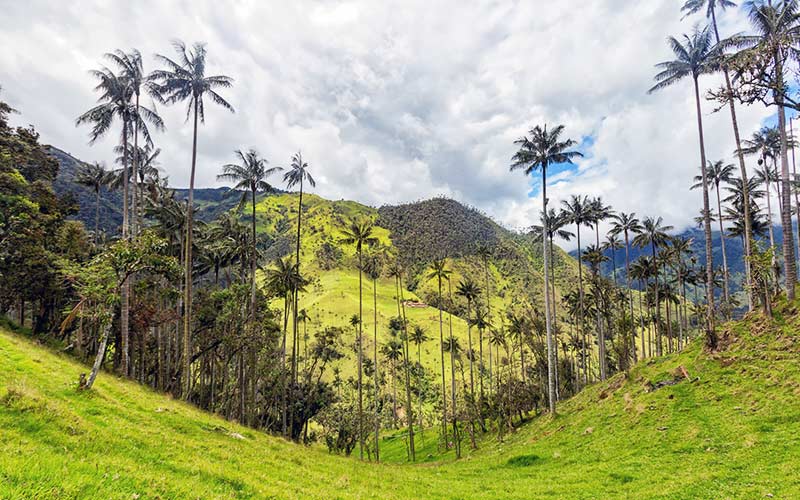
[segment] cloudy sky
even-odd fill
[[[292,154],[300,149],[312,167],[319,195],[379,205],[446,195],[479,208],[511,228],[521,228],[537,221],[539,182],[507,170],[516,139],[535,124],[565,124],[566,135],[577,140],[586,156],[575,168],[554,172],[548,190],[555,204],[574,193],[601,196],[618,210],[658,215],[680,228],[690,225],[700,206],[700,193],[687,191],[699,163],[693,94],[690,81],[655,95],[647,95],[656,63],[672,58],[664,38],[690,31],[700,17],[681,20],[680,0],[584,0],[500,2],[422,1],[267,2],[242,0],[225,5],[218,1],[155,2],[1,0],[4,15],[0,20],[0,75],[4,99],[21,111],[17,124],[34,124],[45,140],[86,161],[110,161],[114,136],[89,147],[87,128],[75,128],[74,119],[94,104],[93,81],[88,71],[101,65],[103,52],[134,47],[144,53],[146,69],[155,69],[154,53],[172,55],[171,39],[207,42],[210,73],[233,76],[236,85],[223,93],[236,109],[235,115],[210,105],[199,137],[198,186],[216,186],[220,165],[232,162],[234,149],[256,147],[273,165],[286,166]],[[162,168],[175,186],[187,186],[192,132],[182,106],[160,107],[168,131],[154,137],[162,152]],[[728,115],[704,104],[708,159],[730,159],[734,146]],[[741,129],[746,137],[770,114],[760,106],[740,110]],[[736,9],[720,16],[722,36],[746,29],[746,17]],[[701,82],[710,87],[721,83],[712,76]]]

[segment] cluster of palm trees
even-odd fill
[[[699,143],[700,174],[696,186],[701,188],[703,195],[702,224],[705,235],[705,276],[707,289],[712,289],[715,275],[712,250],[710,193],[733,172],[724,162],[712,163],[707,160],[704,135],[700,77],[707,74],[718,73],[724,76],[724,87],[717,91],[709,91],[709,96],[729,108],[740,176],[730,180],[738,194],[732,194],[733,214],[728,215],[738,233],[743,237],[745,252],[745,286],[751,310],[756,295],[763,296],[752,276],[751,262],[756,258],[755,238],[763,221],[759,219],[753,199],[760,196],[749,193],[755,187],[748,177],[745,158],[748,153],[760,154],[759,165],[768,170],[761,180],[767,179],[765,186],[772,182],[779,187],[781,224],[783,232],[782,250],[785,292],[790,299],[794,299],[797,271],[792,222],[791,185],[788,154],[792,141],[786,125],[786,109],[796,109],[787,82],[787,70],[800,40],[800,4],[795,0],[749,0],[743,5],[751,24],[753,34],[738,34],[725,39],[720,38],[717,19],[718,11],[736,7],[731,0],[687,0],[682,9],[688,16],[704,10],[709,25],[696,25],[691,34],[679,38],[669,37],[668,42],[676,58],[658,65],[659,71],[650,93],[690,78],[693,83]],[[778,124],[769,140],[767,129],[757,133],[752,141],[741,140],[736,114],[736,103],[749,105],[757,102],[776,107]],[[707,297],[706,319],[707,342],[712,349],[716,344],[714,294]],[[730,288],[725,261],[723,300],[730,301]],[[718,220],[724,219],[718,193]],[[772,155],[773,167],[767,165],[766,149]],[[766,222],[772,228],[771,212]],[[765,149],[763,142],[769,142],[773,145]]]

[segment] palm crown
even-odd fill
[[[648,94],[657,91],[672,85],[689,76],[697,79],[700,75],[711,73],[716,69],[716,64],[721,51],[713,44],[710,28],[696,26],[690,35],[683,34],[683,41],[671,36],[667,40],[674,54],[676,59],[657,64],[656,67],[661,70],[654,78],[657,83],[649,89]]]
[[[266,181],[267,177],[276,172],[282,170],[281,166],[268,168],[268,161],[260,156],[258,152],[254,149],[250,149],[245,152],[239,150],[235,151],[235,155],[240,159],[241,164],[227,164],[222,166],[223,172],[217,176],[218,179],[235,183],[233,189],[243,192],[242,199],[242,203],[246,202],[247,195],[252,193],[269,192],[274,190],[273,186]]]
[[[548,131],[546,124],[542,127],[537,125],[529,131],[529,136],[524,136],[514,142],[520,146],[512,158],[511,170],[523,169],[526,175],[530,175],[533,171],[546,170],[550,164],[574,163],[571,159],[584,156],[579,151],[567,151],[577,143],[573,139],[559,140],[565,126],[561,125],[557,126]]]
[[[172,104],[188,99],[186,119],[188,120],[193,109],[197,110],[199,120],[204,123],[204,99],[206,95],[215,103],[234,113],[234,107],[218,93],[216,89],[229,88],[233,85],[233,79],[225,75],[206,76],[206,51],[205,44],[196,43],[189,49],[182,41],[174,41],[173,45],[178,55],[177,61],[162,55],[155,55],[168,69],[157,70],[152,73],[157,94],[164,103]]]

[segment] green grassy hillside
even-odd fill
[[[453,249],[449,263],[453,290],[464,276],[472,277],[485,289],[485,275],[481,259],[475,254],[478,244],[486,244],[494,252],[489,275],[494,326],[500,327],[499,319],[511,304],[540,303],[542,285],[541,254],[529,237],[514,234],[493,222],[487,217],[452,200],[439,199],[407,205],[377,209],[351,201],[330,201],[312,194],[304,194],[301,257],[302,272],[313,281],[306,294],[301,295],[300,307],[308,310],[311,319],[308,325],[309,333],[322,326],[342,326],[349,332],[348,319],[358,312],[358,275],[355,248],[341,244],[341,230],[352,219],[368,219],[376,223],[374,232],[381,245],[404,261],[407,272],[403,293],[404,299],[431,303],[437,294],[437,281],[427,278],[427,266],[433,256],[426,248],[435,245],[436,233],[424,228],[450,226],[461,239],[450,243]],[[296,193],[262,196],[257,207],[257,227],[273,243],[265,250],[269,259],[286,256],[294,252],[298,197]],[[422,326],[435,341],[426,343],[422,348],[423,365],[437,373],[439,310],[433,307],[406,308],[406,315],[412,324]],[[388,335],[387,326],[390,318],[397,315],[396,291],[393,278],[383,277],[377,283],[377,319],[380,343]],[[576,263],[565,253],[558,249],[555,272],[557,284],[564,286],[577,275]],[[456,313],[453,317],[453,331],[465,348],[467,343],[466,302],[454,296]],[[364,331],[373,336],[373,311],[372,282],[364,279]],[[391,208],[394,218],[405,216],[404,225],[390,224],[394,230],[379,225],[391,220],[384,213]],[[343,375],[351,374],[355,363],[346,360],[341,363]],[[445,336],[449,334],[448,315],[444,315]],[[372,340],[364,342],[368,353],[372,351]]]
[[[775,321],[756,317],[725,327],[722,337],[723,351],[706,355],[695,342],[682,353],[638,364],[628,375],[620,374],[563,403],[558,418],[536,418],[500,443],[489,437],[457,463],[444,456],[440,462],[417,465],[373,465],[292,444],[220,419],[108,374],[101,374],[93,392],[76,391],[77,376],[87,368],[22,336],[0,329],[0,499],[55,498],[383,498],[487,499],[572,498],[797,498],[800,494],[800,404],[800,335],[800,319],[786,306],[779,308]]]

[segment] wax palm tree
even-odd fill
[[[146,74],[143,68],[143,61],[140,52],[134,49],[127,53],[118,49],[113,52],[104,55],[120,70],[120,76],[126,80],[132,91],[133,107],[133,113],[144,120],[134,119],[132,124],[133,142],[132,169],[134,173],[139,170],[140,157],[137,153],[139,149],[138,140],[141,131],[148,146],[152,146],[152,140],[146,126],[140,131],[140,124],[144,122],[152,124],[159,130],[164,130],[164,125],[162,120],[155,110],[142,106],[140,100],[142,92],[152,95],[158,94],[152,74]],[[132,203],[134,227],[139,223],[137,219],[141,217],[141,208],[138,180],[135,174],[133,175]]]
[[[610,251],[611,255],[610,262],[611,260],[612,276],[614,284],[617,285],[617,278],[616,251],[623,248],[623,242],[620,240],[618,235],[611,231],[606,235],[606,239],[602,243],[601,248],[605,251]]]
[[[717,15],[717,9],[725,10],[736,7],[736,3],[729,0],[687,0],[681,9],[687,16],[700,12],[705,6],[705,15],[711,22],[717,45],[722,44],[718,28]],[[745,198],[749,197],[747,191],[749,185],[747,171],[742,146],[734,99],[730,98],[727,101],[730,113],[741,177],[744,181]],[[750,284],[750,266],[748,258],[751,254],[751,242],[753,235],[750,225],[751,217],[749,211],[751,207],[744,205],[744,228],[746,237],[744,238],[745,260],[745,278],[748,300],[748,307],[752,311],[752,296]],[[727,65],[721,66],[725,82],[725,89],[729,95],[733,95],[731,80]]]
[[[124,151],[128,150],[128,142],[134,128],[142,131],[147,135],[147,122],[152,123],[158,127],[161,119],[153,112],[137,106],[132,102],[135,90],[129,78],[122,74],[118,75],[106,68],[90,72],[98,81],[95,91],[99,92],[98,104],[77,118],[76,125],[88,124],[92,126],[90,134],[90,144],[93,144],[108,133],[115,122],[119,121],[121,125],[121,141]],[[129,296],[130,292],[129,279],[121,286],[120,309],[120,344],[121,358],[120,369],[123,374],[129,375]],[[122,232],[123,238],[128,238],[130,229],[129,214],[129,191],[126,177],[123,195],[123,223]],[[123,170],[128,171],[127,165],[123,165]]]
[[[781,191],[781,221],[783,233],[782,242],[785,285],[788,299],[793,300],[795,296],[795,286],[797,279],[797,267],[795,258],[793,230],[791,216],[791,182],[788,163],[788,144],[784,103],[789,87],[786,81],[790,58],[794,57],[795,48],[800,39],[800,25],[797,21],[800,10],[800,2],[796,0],[771,1],[751,0],[744,3],[744,8],[747,12],[754,35],[737,37],[738,46],[750,46],[757,55],[768,55],[771,60],[771,67],[761,68],[759,77],[768,82],[767,87],[772,90],[773,103],[778,107],[778,128],[780,137]]]
[[[447,267],[445,258],[432,261],[427,275],[427,279],[436,279],[438,287],[438,302],[437,307],[439,311],[440,354],[442,385],[442,435],[445,445],[447,444],[447,399],[445,375],[443,325],[443,301],[442,284],[443,280],[449,280],[451,272]]]
[[[749,155],[756,155],[759,157],[755,177],[757,181],[764,184],[766,195],[767,211],[769,223],[770,246],[775,249],[775,242],[773,228],[773,218],[771,206],[771,200],[770,187],[771,183],[778,181],[774,166],[770,166],[770,161],[776,162],[776,151],[779,147],[776,148],[776,142],[779,142],[779,133],[775,127],[762,127],[759,131],[755,132],[750,139],[744,141],[743,149],[743,153]],[[773,269],[774,267],[774,252],[773,254]]]
[[[419,325],[415,325],[410,334],[409,340],[415,344],[417,348],[417,360],[419,372],[419,380],[417,380],[418,386],[421,380],[424,376],[424,369],[421,362],[421,345],[431,339],[427,335],[427,333],[423,327]],[[423,430],[423,398],[420,392],[419,399],[419,419],[418,423],[421,433]]]
[[[359,312],[358,317],[363,319],[363,287],[362,283],[363,277],[363,251],[367,246],[371,246],[378,243],[378,239],[373,235],[373,226],[371,222],[365,221],[358,221],[352,220],[342,232],[343,236],[340,242],[346,245],[355,245],[356,252],[358,259],[359,281]],[[363,323],[361,320],[358,325],[358,336],[357,340],[358,350],[358,391],[359,403],[358,407],[359,415],[359,431],[360,459],[363,459],[364,448],[363,409],[363,392],[362,387],[363,365]]]
[[[579,332],[583,339],[582,345],[585,350],[588,344],[584,327],[585,313],[583,278],[582,249],[581,242],[581,226],[590,226],[590,212],[591,206],[588,197],[582,196],[572,195],[569,200],[562,201],[562,212],[565,219],[576,226],[576,231],[578,259],[579,315]],[[585,370],[584,382],[588,384],[588,375]],[[584,359],[588,359],[587,353],[583,352]]]
[[[715,189],[718,214],[722,214],[721,198],[720,191],[720,184],[729,182],[732,177],[735,166],[732,164],[725,164],[723,160],[719,160],[715,162],[709,162],[706,169],[707,181],[711,183]],[[719,227],[723,264],[723,273],[724,280],[723,295],[726,305],[730,303],[730,290],[724,227],[723,226],[722,217],[717,218]],[[703,187],[703,183],[702,174],[694,177],[695,184],[691,186],[691,189],[697,189]]]
[[[479,388],[481,405],[484,400],[484,385],[483,381],[484,377],[484,352],[483,348],[484,340],[484,334],[487,329],[491,328],[488,311],[485,307],[476,307],[475,313],[471,320],[472,325],[478,329],[479,337],[479,364],[478,368],[479,376]]]
[[[633,244],[641,248],[645,248],[649,246],[651,250],[651,258],[654,263],[657,256],[657,249],[666,244],[669,238],[667,232],[672,230],[673,226],[663,224],[663,219],[660,217],[656,218],[646,217],[642,222],[641,232],[633,239]],[[658,356],[662,355],[663,346],[661,336],[661,331],[659,327],[660,319],[660,308],[656,307],[656,335],[657,339],[656,348]],[[659,278],[658,267],[653,264],[655,303],[659,304]]]
[[[296,264],[299,270],[300,266],[301,225],[302,219],[302,203],[304,182],[306,182],[313,188],[317,184],[308,171],[309,165],[303,160],[301,152],[297,152],[292,158],[290,168],[284,175],[284,182],[286,182],[288,190],[299,185],[298,217],[296,241]],[[297,337],[297,329],[298,319],[294,318],[293,324],[294,336]],[[298,307],[299,294],[295,294],[295,299],[294,310],[297,311]]]
[[[91,189],[95,195],[95,210],[94,241],[96,245],[98,243],[99,233],[99,221],[100,195],[103,187],[107,186],[112,176],[102,163],[95,163],[93,164],[83,164],[75,179],[75,182]]]
[[[577,144],[571,139],[562,140],[561,136],[564,129],[564,125],[559,125],[548,131],[547,126],[537,126],[529,131],[530,137],[524,136],[514,142],[520,147],[512,158],[511,171],[522,169],[527,176],[537,171],[541,172],[542,213],[545,217],[542,222],[544,235],[548,233],[546,216],[548,212],[546,188],[548,166],[567,163],[572,164],[574,158],[584,156],[579,152],[570,149]],[[543,237],[545,305],[545,316],[547,343],[548,375],[548,390],[549,410],[553,416],[556,411],[555,349],[551,322],[549,292],[549,283],[550,263],[547,240]]]
[[[645,311],[643,305],[643,297],[647,282],[651,274],[651,266],[647,257],[643,256],[634,261],[630,266],[630,280],[637,280],[639,293],[639,320],[641,332],[641,350],[642,358],[647,357],[647,351],[645,341]]]
[[[471,331],[472,333],[472,308],[474,303],[481,294],[481,290],[475,281],[470,278],[466,278],[461,280],[457,286],[456,295],[464,298],[467,302],[467,319],[466,317],[468,332],[468,352],[470,352],[469,360],[470,382],[470,389],[473,400],[475,393],[473,358],[472,352],[474,354]]]
[[[287,258],[282,259],[276,259],[272,267],[266,270],[264,284],[266,289],[270,291],[274,296],[281,297],[284,305],[281,350],[281,364],[285,374],[286,368],[286,355],[288,320],[291,307],[293,294],[302,286],[302,278],[297,271],[296,266]],[[287,422],[287,393],[288,385],[284,378],[282,390],[282,435],[287,436]]]
[[[379,399],[379,379],[380,375],[378,353],[377,324],[377,282],[382,273],[383,263],[380,254],[376,253],[372,253],[367,258],[364,264],[364,270],[373,283],[373,358],[375,366],[374,382],[375,418],[375,450],[376,462],[380,462],[380,452],[379,441],[380,425],[378,401]]]
[[[251,261],[250,265],[251,271],[251,320],[255,319],[256,299],[257,238],[256,227],[256,198],[259,193],[274,191],[274,187],[267,182],[267,178],[275,172],[282,170],[281,167],[267,167],[268,161],[260,156],[256,150],[252,148],[246,151],[236,150],[235,155],[240,160],[240,164],[226,164],[222,166],[222,173],[216,176],[218,180],[234,183],[233,189],[242,192],[240,207],[244,205],[249,197],[251,202]],[[292,380],[296,380],[293,375]]]
[[[636,329],[634,319],[634,312],[633,293],[631,284],[630,267],[630,237],[639,233],[642,228],[641,224],[635,213],[630,213],[620,212],[615,214],[611,232],[618,235],[622,233],[624,242],[625,254],[625,269],[627,294],[629,299],[629,311],[631,322],[631,343],[632,347],[633,361],[637,362],[637,356],[635,346]]]
[[[207,54],[205,44],[196,43],[189,49],[182,41],[174,41],[173,45],[177,53],[177,61],[162,55],[155,55],[166,68],[152,73],[156,93],[161,101],[170,104],[187,101],[186,121],[192,116],[193,124],[192,154],[187,203],[189,215],[186,226],[184,293],[184,324],[182,380],[183,385],[182,398],[188,400],[191,387],[190,362],[192,349],[191,341],[192,291],[192,256],[194,183],[196,168],[198,123],[205,123],[205,98],[232,112],[234,108],[216,90],[230,88],[233,84],[233,79],[223,75],[208,76],[206,72],[207,66]]]
[[[394,427],[397,428],[397,405],[396,384],[397,374],[396,374],[398,362],[403,356],[403,344],[399,339],[393,338],[388,341],[381,349],[384,356],[389,363],[391,368],[393,389],[393,415]]]
[[[598,355],[600,379],[604,381],[607,377],[607,356],[606,358],[605,332],[602,326],[602,320],[601,316],[606,309],[603,303],[603,296],[600,290],[600,270],[603,263],[608,261],[608,257],[606,256],[601,248],[595,245],[588,245],[583,253],[583,260],[589,264],[592,278],[591,281],[593,289],[594,306],[598,328],[597,341],[598,339]]]
[[[709,209],[708,181],[706,171],[707,162],[703,129],[699,83],[699,76],[715,71],[720,50],[713,45],[710,29],[697,27],[691,35],[684,35],[682,42],[674,37],[668,37],[668,43],[677,59],[661,63],[655,66],[661,70],[655,77],[656,84],[647,92],[651,93],[673,85],[689,76],[693,81],[699,142],[701,172],[703,180],[703,200],[706,261],[706,279],[709,289],[713,290],[713,255],[710,214]],[[714,322],[714,296],[712,292],[708,297],[706,339],[708,346],[715,349],[717,341]]]

